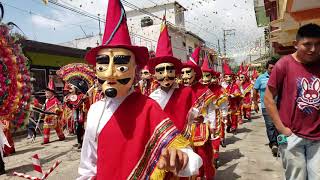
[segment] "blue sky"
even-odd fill
[[[76,38],[84,37],[84,34],[80,27],[80,24],[83,28],[87,34],[95,33],[94,34],[98,33],[98,22],[91,19],[62,9],[53,5],[44,5],[41,0],[2,0],[5,9],[4,20],[2,21],[7,22],[12,21],[20,27],[27,37],[29,39],[45,42],[52,43],[60,43],[72,40]]]
[[[227,37],[227,44],[228,54],[233,56],[239,62],[246,58],[249,51],[255,47],[257,38],[263,37],[263,29],[257,27],[253,8],[253,0],[176,0],[181,4],[188,9],[185,13],[186,25],[187,29],[191,30],[207,41],[216,44],[218,39],[223,40],[223,33],[222,29],[236,29],[235,35]],[[5,10],[4,22],[12,21],[17,24],[23,31],[26,35],[28,39],[51,43],[62,43],[83,37],[87,34],[98,34],[99,30],[97,21],[91,19],[58,7],[51,4],[46,5],[40,0],[2,0]],[[71,5],[95,15],[99,13],[104,19],[108,0],[57,0],[61,3]],[[170,0],[126,0],[141,8],[169,2]]]

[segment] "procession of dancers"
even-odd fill
[[[29,138],[35,138],[40,129],[43,136],[43,144],[50,143],[50,130],[55,130],[59,141],[65,141],[65,132],[76,135],[78,142],[74,146],[81,150],[81,160],[79,168],[80,179],[102,179],[106,177],[110,179],[124,179],[128,178],[139,179],[168,179],[178,177],[190,177],[214,179],[219,163],[219,153],[220,147],[226,147],[227,143],[226,133],[236,134],[239,126],[246,120],[251,121],[252,94],[253,86],[256,77],[249,75],[251,67],[242,65],[237,73],[232,72],[227,60],[223,59],[223,73],[215,71],[212,62],[206,54],[201,57],[201,44],[197,47],[187,60],[181,60],[174,57],[166,23],[164,18],[155,53],[149,53],[146,47],[135,46],[131,44],[123,7],[120,1],[114,0],[109,2],[106,26],[103,39],[103,44],[88,51],[85,58],[89,64],[78,63],[68,64],[55,73],[64,81],[63,96],[62,102],[58,98],[53,78],[50,75],[48,85],[45,91],[45,104],[41,104],[33,95],[32,106],[34,111],[40,114],[39,120],[43,119],[43,127],[39,129],[39,123],[34,121],[29,134]],[[13,140],[10,133],[10,123],[3,120],[3,129],[4,135],[8,141],[4,148],[4,155],[7,156],[15,152]]]

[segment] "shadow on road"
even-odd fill
[[[29,148],[22,150],[17,151],[14,155],[24,154],[30,152],[34,152],[42,149],[46,147],[35,147],[33,148]]]
[[[226,138],[226,145],[234,144],[236,142],[240,140],[243,140],[235,136],[231,136],[231,137]]]
[[[242,177],[235,173],[234,173],[236,168],[238,164],[239,163],[237,163],[233,165],[227,168],[228,169],[220,170],[218,168],[217,177],[216,175],[215,180],[235,180],[240,178]]]
[[[251,117],[252,121],[254,119],[258,119],[262,116],[258,114],[256,114],[252,116]]]
[[[50,162],[55,162],[55,160],[62,156],[66,155],[67,153],[71,151],[70,148],[69,150],[62,152],[59,153],[52,156],[46,157],[48,158],[43,158],[40,160],[42,165],[43,164]]]
[[[238,135],[240,133],[248,133],[252,132],[252,130],[245,127],[241,127],[243,128],[239,128],[237,131]]]
[[[234,160],[240,159],[240,158],[245,156],[239,152],[241,151],[238,149],[234,149],[232,150],[228,150],[224,152],[220,152],[220,166],[222,166]]]
[[[26,173],[33,171],[34,169],[31,163],[29,164],[20,166],[9,169],[6,170],[6,175],[9,176],[14,176],[13,173],[13,172]]]

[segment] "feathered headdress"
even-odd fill
[[[88,87],[94,86],[95,72],[89,65],[82,63],[73,63],[64,66],[57,71],[57,75],[63,79],[63,81],[74,84],[75,85],[79,84],[82,86],[77,88],[82,89],[86,89],[88,88],[83,88],[80,81],[81,80],[85,81]],[[76,82],[78,83],[73,83]]]

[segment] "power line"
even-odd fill
[[[48,16],[42,15],[33,11],[19,8],[19,7],[14,6],[10,4],[6,3],[3,2],[4,5],[15,9],[22,12],[26,13],[26,14],[38,16],[43,18],[49,20],[61,23],[66,22],[61,20],[60,19],[54,18]],[[79,24],[75,24],[71,23],[64,25],[67,26],[72,26],[81,27],[80,23],[86,22],[88,21],[82,21],[84,22],[79,22]],[[84,26],[85,26],[92,29],[93,27],[85,25],[81,25]]]
[[[128,6],[133,9],[150,16],[155,18],[158,19],[162,20],[162,18],[151,13],[144,9],[142,9],[139,7],[125,0],[122,0],[123,3],[124,1],[124,5]],[[208,34],[213,35],[217,38],[217,36],[206,30],[200,27],[196,24],[192,23],[193,22],[187,21],[185,19],[185,22],[195,25],[195,27],[196,27],[202,30],[203,31],[207,32]],[[179,29],[179,31],[185,34],[186,34],[186,32],[181,30],[181,28],[176,26],[172,23],[166,20],[168,24]],[[208,44],[215,44],[208,41],[205,41],[210,43]],[[180,13],[184,13],[183,10],[182,12],[178,12]],[[157,5],[156,2],[155,4]]]

